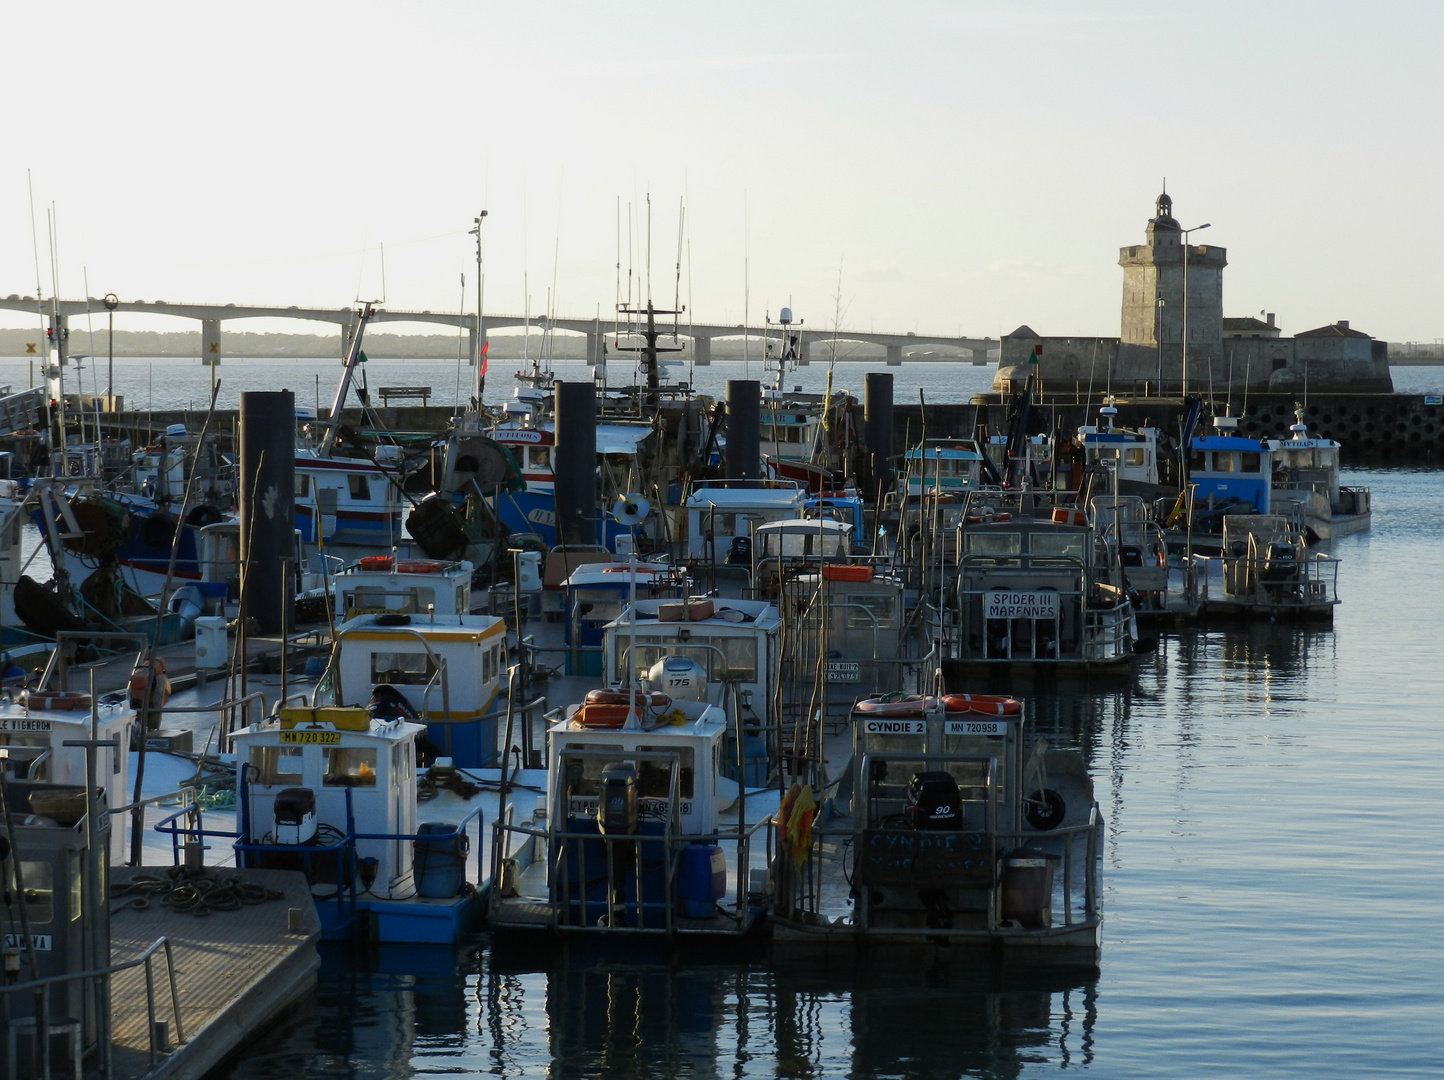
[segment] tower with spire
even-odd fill
[[[1173,201],[1165,189],[1156,200],[1154,216],[1148,220],[1144,244],[1121,248],[1119,262],[1124,271],[1119,366],[1131,370],[1140,380],[1156,378],[1160,349],[1165,382],[1175,384],[1181,377],[1184,324],[1184,239],[1180,223],[1173,217]],[[1197,243],[1196,235],[1187,252],[1187,294],[1190,380],[1207,378],[1208,366],[1223,359],[1222,271],[1227,264],[1225,248]]]

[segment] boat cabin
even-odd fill
[[[910,448],[904,455],[904,466],[899,479],[902,493],[908,496],[959,493],[979,487],[982,483],[983,455],[976,442],[968,440],[943,446],[937,445]]]
[[[118,749],[99,747],[95,752],[97,786],[104,789],[109,807],[129,805],[129,758],[132,730],[138,716],[123,694],[105,695],[95,706],[95,730],[92,736],[91,697],[87,694],[39,690],[30,690],[0,697],[0,749],[5,750],[0,766],[13,779],[77,786],[83,793],[87,780],[87,753],[83,747],[65,747],[66,741],[115,739]],[[110,858],[118,863],[126,857],[125,831],[117,828],[110,835]]]
[[[1083,512],[1057,507],[1047,519],[1023,515],[965,525],[961,532],[959,566],[957,656],[965,661],[1105,664],[1127,660],[1132,655],[1133,613],[1120,578],[1113,572],[1106,547],[1099,546]]]
[[[329,693],[336,706],[354,706],[387,697],[426,727],[426,756],[447,756],[459,767],[493,766],[496,752],[494,705],[507,664],[505,625],[501,618],[474,615],[424,616],[391,613],[357,615],[337,629],[328,668],[317,687],[316,701]]]
[[[1271,511],[1272,451],[1267,442],[1237,435],[1238,419],[1220,415],[1214,422],[1216,434],[1194,437],[1190,443],[1189,466],[1190,483],[1195,487],[1195,502],[1212,507],[1222,504],[1242,504],[1250,508],[1239,512],[1268,515]]]
[[[757,527],[773,522],[801,518],[807,494],[801,487],[776,481],[761,482],[723,481],[723,485],[700,484],[686,500],[689,559],[721,563],[730,562],[751,566],[752,536]]]
[[[754,531],[752,580],[754,588],[765,591],[776,589],[781,582],[788,580],[810,567],[815,569],[827,563],[842,563],[851,559],[853,525],[826,517],[779,521],[759,525]]]
[[[1310,435],[1300,408],[1288,439],[1265,440],[1272,453],[1272,484],[1275,489],[1289,489],[1315,492],[1327,498],[1331,507],[1340,504],[1340,488],[1339,477],[1341,444],[1333,440]]]
[[[678,599],[686,596],[690,583],[684,569],[670,565],[639,562],[635,564],[608,562],[578,566],[563,583],[565,621],[566,669],[568,674],[600,676],[602,672],[602,647],[606,625],[619,617],[629,600]]]
[[[403,519],[411,507],[400,492],[401,469],[388,467],[368,459],[321,455],[314,449],[297,450],[294,468],[295,484],[294,501],[296,524],[307,544],[338,544],[389,549],[404,538]]]
[[[795,637],[793,661],[809,674],[817,664],[819,647],[825,649],[822,680],[830,698],[855,697],[859,688],[871,688],[884,693],[903,689],[903,669],[896,661],[915,654],[912,640],[904,640],[905,586],[901,577],[878,573],[868,565],[825,564],[817,571],[797,578],[797,594],[807,601]],[[812,675],[806,674],[802,682],[811,683]]]
[[[470,614],[473,565],[467,561],[455,562],[420,559],[397,559],[391,556],[369,556],[349,565],[334,576],[332,588],[337,621],[345,621],[362,615],[396,612],[418,615],[456,616]]]

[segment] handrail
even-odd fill
[[[32,991],[39,987],[67,983],[79,979],[107,978],[112,975],[144,964],[146,968],[147,996],[147,1012],[150,1048],[150,1063],[153,1068],[157,1064],[159,1049],[157,1045],[154,988],[150,960],[159,949],[164,947],[172,1007],[178,1042],[186,1042],[175,974],[172,945],[168,936],[162,936],[145,949],[140,955],[127,961],[88,971],[51,976],[26,982],[0,986],[0,995],[23,991]],[[44,1026],[49,1033],[48,995],[41,995],[45,1016],[37,1016],[37,1042],[41,1037],[39,1027]]]

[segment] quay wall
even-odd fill
[[[1310,394],[1304,415],[1312,433],[1340,441],[1346,461],[1397,464],[1430,464],[1444,458],[1444,406],[1426,404],[1424,395],[1390,394]],[[1007,406],[999,394],[984,394],[965,404],[930,404],[926,406],[926,434],[928,438],[971,438],[980,423],[992,434],[1006,430]],[[1299,396],[1291,394],[1249,393],[1246,405],[1236,401],[1242,433],[1252,437],[1286,437]],[[452,418],[453,407],[402,406],[375,410],[364,425],[359,410],[345,410],[342,421],[355,428],[378,422],[394,430],[445,432]],[[1184,408],[1178,398],[1118,398],[1119,423],[1128,426],[1152,425],[1177,434]],[[170,424],[180,423],[197,432],[205,416],[192,410],[123,412],[103,417],[107,427],[143,441],[146,431],[160,433]],[[1052,423],[1069,430],[1096,421],[1101,398],[1067,396],[1036,407]],[[919,404],[894,404],[892,453],[901,453],[906,446],[916,443],[925,429]],[[225,442],[235,435],[237,416],[235,410],[218,410],[211,427]]]

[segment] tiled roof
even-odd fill
[[[1352,329],[1345,322],[1343,325],[1335,324],[1297,333],[1295,338],[1314,338],[1337,337],[1371,339],[1371,335]]]
[[[1260,332],[1279,329],[1277,327],[1253,317],[1231,318],[1225,317],[1223,321],[1223,329],[1227,331],[1256,331]]]

